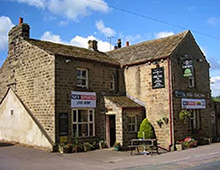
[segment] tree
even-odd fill
[[[152,139],[156,137],[153,127],[147,118],[145,118],[140,125],[140,127],[138,133],[138,138],[140,139],[144,139],[142,138],[147,139]]]

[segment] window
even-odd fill
[[[191,114],[191,117],[189,119],[189,128],[193,133],[200,129],[201,125],[200,124],[200,111],[196,109],[194,110],[190,110]]]
[[[88,88],[88,70],[86,69],[77,68],[77,87]]]
[[[190,77],[189,80],[189,87],[191,88],[195,87],[195,84],[194,77]]]
[[[115,90],[115,75],[113,74],[111,74],[110,88],[110,90]]]
[[[95,132],[94,115],[94,110],[92,109],[73,109],[72,112],[72,125],[73,135],[74,137],[77,132],[78,137],[88,137],[95,136]]]
[[[129,132],[137,132],[137,116],[133,115],[131,116],[129,116]]]

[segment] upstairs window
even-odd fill
[[[194,77],[190,77],[189,80],[189,88],[194,88],[195,86],[195,82]]]
[[[88,70],[87,69],[77,68],[77,87],[88,88]]]
[[[113,74],[111,74],[110,88],[110,90],[115,90],[115,75]]]

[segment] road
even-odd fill
[[[70,154],[51,153],[44,151],[36,149],[24,147],[19,145],[11,145],[0,143],[0,170],[88,170],[104,170],[115,169],[120,170],[124,169],[135,170],[170,170],[168,169],[176,170],[174,169],[183,170],[203,170],[207,169],[211,170],[220,169],[220,143],[210,144],[212,145],[199,146],[199,147],[186,150],[166,153],[156,154],[152,156],[148,155],[136,155],[130,156],[130,153],[128,151],[120,152],[113,151],[109,149],[98,150],[94,151]]]

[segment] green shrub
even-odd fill
[[[150,122],[149,122],[147,118],[145,118],[142,122],[139,129],[138,134],[138,138],[140,139],[144,139],[142,138],[147,139],[151,139],[156,137],[153,127]]]

